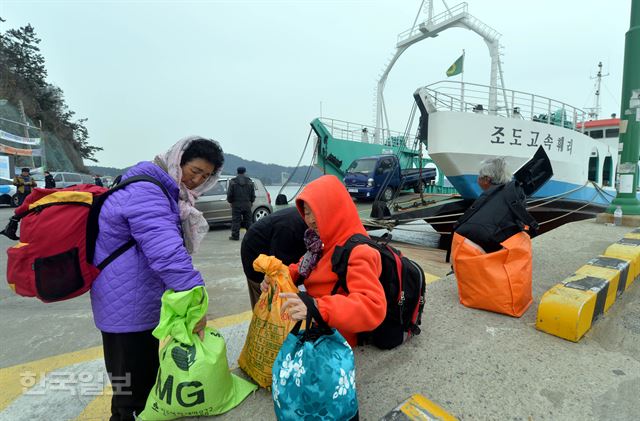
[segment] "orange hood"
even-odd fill
[[[330,175],[325,175],[308,184],[301,193],[296,200],[296,205],[300,213],[304,218],[304,211],[303,202],[309,206],[315,217],[319,235],[324,245],[324,253],[331,252],[335,246],[344,244],[348,238],[357,233],[368,235],[361,222],[355,205],[351,197],[342,183],[337,177]]]

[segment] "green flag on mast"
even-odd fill
[[[463,72],[464,53],[447,69],[446,73],[447,77],[455,76]]]

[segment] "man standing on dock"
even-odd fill
[[[21,205],[27,196],[31,193],[32,189],[37,186],[30,173],[30,168],[22,168],[21,174],[14,177],[13,183],[17,188],[17,193],[19,201],[19,205]]]
[[[231,204],[232,210],[232,223],[230,240],[239,240],[239,232],[241,227],[248,229],[251,224],[251,211],[252,205],[255,200],[255,189],[254,184],[250,178],[245,175],[246,171],[245,167],[241,166],[237,168],[237,176],[229,180],[229,185],[227,193],[227,201]]]

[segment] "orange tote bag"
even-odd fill
[[[501,243],[503,249],[490,253],[485,253],[480,247],[463,236],[454,233],[452,244],[452,257],[453,267],[457,280],[460,301],[464,306],[505,314],[520,318],[532,303],[532,250],[530,237],[526,232],[519,232]]]
[[[263,292],[255,306],[246,339],[238,361],[240,368],[245,372],[262,387],[270,387],[272,380],[272,365],[284,341],[296,322],[290,319],[286,313],[281,317],[281,308],[285,301],[277,295],[282,292],[298,293],[298,290],[290,278],[288,267],[275,257],[262,254],[255,259],[253,264],[254,270],[264,273],[269,276],[272,282],[267,292]]]

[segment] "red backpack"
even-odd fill
[[[133,238],[118,248],[99,264],[93,265],[95,245],[99,230],[98,221],[100,210],[106,199],[114,192],[123,188],[132,183],[143,181],[154,183],[160,187],[169,199],[169,194],[160,182],[148,176],[136,176],[127,179],[110,189],[90,184],[83,184],[61,189],[47,189],[35,188],[32,192],[16,210],[9,223],[1,233],[18,242],[15,246],[8,248],[7,277],[8,284],[17,294],[27,297],[36,297],[45,302],[61,301],[81,295],[90,289],[91,285],[102,269],[130,248],[136,244]],[[20,236],[16,236],[19,224]]]

